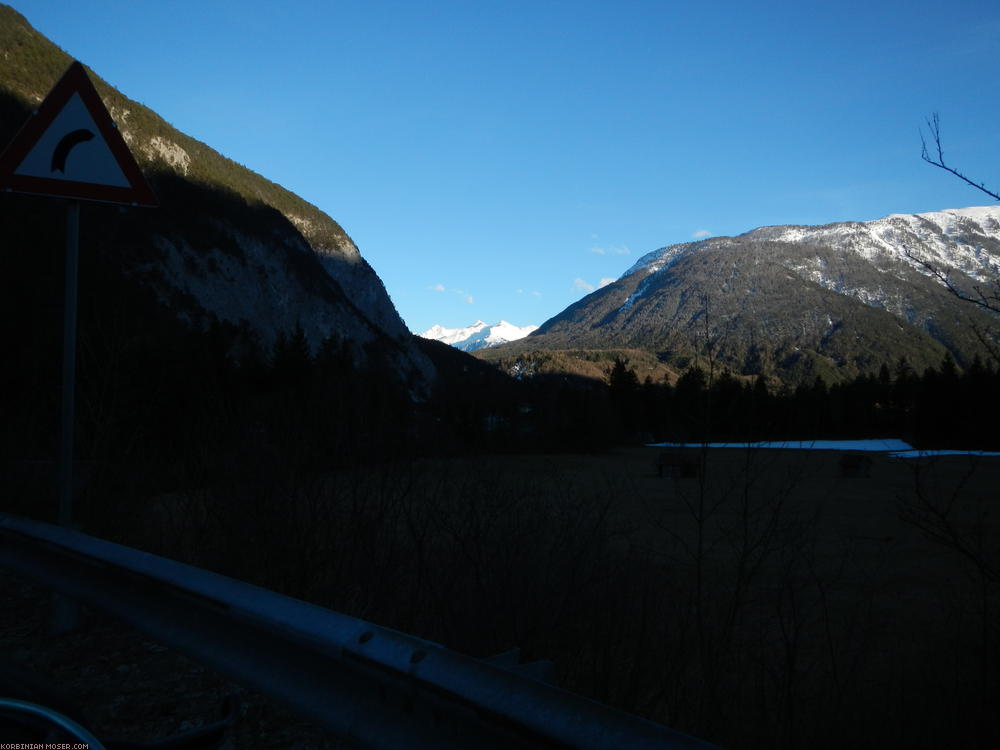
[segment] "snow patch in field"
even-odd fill
[[[996,452],[969,450],[918,450],[914,450],[894,452],[890,454],[890,458],[908,459],[944,456],[963,456],[986,457],[1000,457],[1000,452]]]
[[[908,452],[914,450],[912,446],[900,439],[863,439],[859,440],[831,440],[789,441],[737,442],[707,443],[662,443],[650,444],[646,447],[657,447],[666,448],[677,447],[698,448],[702,447],[732,449],[762,449],[795,450],[850,451],[875,452]]]

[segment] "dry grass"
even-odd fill
[[[528,658],[554,659],[561,685],[732,748],[993,747],[998,739],[991,712],[999,696],[998,586],[971,559],[908,521],[914,510],[947,506],[954,529],[995,560],[1000,460],[947,457],[917,465],[873,454],[870,476],[843,477],[839,453],[721,450],[692,454],[700,475],[676,480],[657,477],[658,449],[634,448],[598,455],[513,455],[415,461],[317,477],[253,471],[253,477],[148,501],[117,514],[116,538],[482,656],[520,645]]]

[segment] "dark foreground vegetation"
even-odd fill
[[[895,436],[926,445],[987,447],[995,439],[997,370],[979,362],[961,371],[949,360],[921,374],[898,362],[851,382],[828,385],[819,380],[793,389],[693,367],[672,384],[641,382],[624,359],[611,364],[606,382],[554,374],[514,380],[483,363],[429,342],[424,346],[442,374],[437,392],[416,399],[376,346],[359,365],[347,345],[334,339],[312,345],[296,330],[263,344],[248,328],[209,321],[200,330],[187,326],[121,272],[114,246],[83,237],[77,427],[78,521],[83,530],[174,557],[482,656],[520,645],[527,658],[553,659],[563,686],[732,748],[995,747],[1000,740],[991,712],[1000,701],[996,464],[957,458],[910,465],[881,458],[857,476],[845,477],[834,457],[749,451],[689,453],[690,473],[666,480],[655,476],[656,450],[620,447],[634,441]],[[53,519],[61,336],[61,211],[6,195],[3,206],[8,246],[34,250],[2,255],[2,509]],[[105,207],[84,207],[84,226],[100,225]],[[18,238],[19,217],[31,214],[32,239]]]

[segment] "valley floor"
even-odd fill
[[[116,528],[120,540],[226,573],[482,657],[520,645],[527,659],[552,659],[561,686],[730,748],[943,747],[960,734],[965,747],[989,747],[997,732],[988,707],[1000,696],[999,582],[992,577],[1000,535],[996,510],[1000,457],[949,456],[902,460],[878,452],[845,462],[845,452],[634,447],[601,454],[533,454],[422,460],[319,477],[285,477],[268,488],[220,487],[176,493],[145,503]],[[3,575],[0,635],[5,653],[52,677],[96,714],[100,727],[140,737],[162,736],[219,705],[222,695],[239,689],[96,615],[80,633],[50,638],[43,633],[45,593]],[[245,696],[244,730],[262,733],[252,747],[338,747],[260,698]]]

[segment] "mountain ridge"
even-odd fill
[[[787,226],[761,227],[734,237],[719,237],[667,246],[644,255],[615,282],[586,296],[542,324],[538,330],[509,350],[632,347],[658,353],[664,361],[681,368],[692,362],[710,360],[744,375],[766,374],[794,384],[820,376],[835,382],[905,358],[916,368],[936,366],[947,352],[965,364],[985,348],[977,336],[998,330],[995,317],[958,300],[921,262],[940,268],[960,290],[1000,278],[1000,206],[979,206],[918,214],[895,214],[867,222],[842,222],[817,227]]]
[[[733,237],[715,237],[704,240],[667,246],[644,255],[624,273],[623,277],[642,270],[660,270],[688,250],[720,240],[732,240],[742,238],[819,245],[838,236],[847,237],[847,230],[868,229],[874,242],[866,248],[855,246],[848,248],[871,259],[884,255],[897,258],[899,250],[886,239],[905,233],[922,241],[934,236],[934,229],[940,235],[956,235],[963,226],[971,229],[977,223],[992,230],[995,234],[986,238],[994,247],[1000,240],[1000,206],[973,206],[969,207],[912,214],[895,213],[876,219],[860,222],[851,221],[812,226],[808,225],[774,225],[762,226]],[[981,253],[979,262],[960,245],[954,248],[957,252],[943,252],[948,249],[946,243],[936,242],[931,245],[936,251],[929,260],[944,267],[975,275],[978,281],[987,281],[1000,275],[1000,255],[983,259]],[[904,259],[914,268],[920,270],[919,261],[904,255]]]

